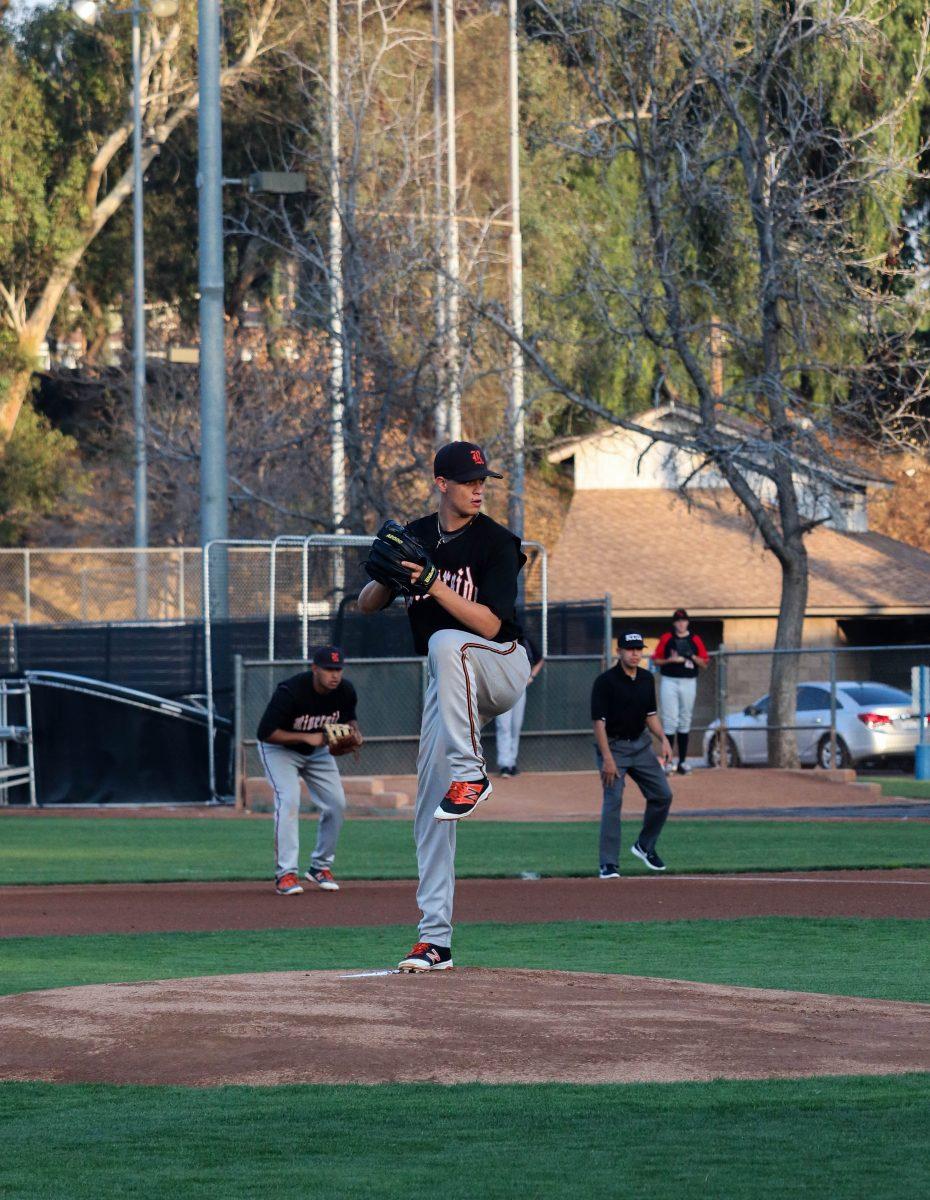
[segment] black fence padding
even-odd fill
[[[205,668],[205,629],[203,621],[184,622],[122,623],[71,625],[15,625],[16,670],[56,670],[172,698],[205,695],[207,688]],[[379,614],[363,615],[354,608],[354,600],[343,604],[334,617],[308,622],[308,648],[331,643],[341,645],[348,658],[407,657],[414,653],[404,606],[399,601]],[[229,717],[233,710],[235,656],[262,661],[268,659],[268,620],[256,618],[212,622],[213,691],[218,713]],[[603,601],[550,604],[549,609],[549,655],[585,655],[602,653],[604,634]],[[301,655],[301,626],[297,617],[282,617],[275,620],[275,659],[298,660]],[[541,645],[541,608],[532,604],[520,617],[537,646]]]
[[[147,704],[80,684],[54,684],[33,679],[30,684],[37,794],[39,804],[176,803],[204,803],[210,799],[208,768],[206,714],[186,709],[180,714],[159,709],[156,695]],[[230,723],[220,720],[216,734],[217,792],[229,793]]]
[[[204,626],[202,621],[190,622],[85,624],[81,625],[15,625],[16,665],[18,671],[55,670],[116,684],[161,696],[176,697],[204,694],[205,688]]]

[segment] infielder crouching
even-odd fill
[[[340,890],[331,870],[345,813],[346,801],[341,776],[323,730],[325,725],[346,724],[352,726],[356,746],[362,743],[356,717],[357,694],[352,684],[343,678],[344,661],[339,647],[322,647],[314,653],[311,669],[279,683],[262,717],[257,732],[259,753],[274,794],[275,891],[281,896],[303,893],[299,877],[299,819],[301,778],[307,785],[313,802],[320,812],[316,844],[305,878],[325,891]]]

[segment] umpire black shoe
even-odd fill
[[[648,850],[644,849],[637,840],[631,848],[631,853],[643,861],[648,868],[654,871],[662,871],[666,870],[666,865],[657,854],[654,849]]]
[[[479,804],[485,801],[492,792],[491,782],[483,776],[476,781],[456,781],[452,783],[443,799],[434,811],[434,819],[442,821],[458,820],[471,814]]]
[[[605,879],[620,878],[620,873],[616,864],[608,863],[600,865],[599,872],[599,879]]]
[[[409,953],[398,965],[398,971],[413,973],[426,971],[451,969],[453,965],[450,948],[424,942],[417,942]]]

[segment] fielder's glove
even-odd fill
[[[361,743],[361,737],[352,725],[340,723],[327,723],[322,726],[326,744],[332,756],[338,757],[356,750]]]
[[[426,595],[440,574],[420,542],[397,522],[389,519],[380,528],[372,545],[364,568],[370,577],[395,592],[399,590],[409,594]],[[404,561],[416,563],[422,567],[422,573],[416,585],[411,582],[410,569],[402,565]]]

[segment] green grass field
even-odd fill
[[[738,985],[929,1002],[930,986],[922,959],[913,951],[927,936],[928,922],[913,920],[806,919],[765,917],[722,921],[628,922],[621,923],[463,924],[456,930],[455,958],[459,965],[623,973]],[[413,930],[407,926],[360,928],[149,934],[0,939],[0,994],[89,983],[132,981],[260,971],[285,971],[392,966],[409,947]]]
[[[859,782],[867,782],[876,783],[880,785],[883,796],[920,800],[930,800],[930,780],[917,780],[912,776],[908,775],[892,776],[870,776],[864,775],[859,777]]]
[[[185,1089],[0,1083],[0,1198],[227,1200],[318,1194],[331,1198],[531,1198],[567,1193],[582,1200],[613,1197],[658,1200],[788,1200],[807,1195],[839,1200],[879,1200],[930,1194],[926,1133],[930,1118],[930,1076],[618,1086],[415,1086]],[[744,917],[730,921],[468,924],[457,927],[454,957],[462,965],[600,971],[923,1002],[930,1000],[926,973],[914,947],[925,941],[928,921]],[[0,992],[236,972],[391,966],[409,946],[413,929],[400,926],[0,939]],[[0,818],[0,883],[269,878],[271,825],[256,820],[13,818]],[[672,820],[661,843],[672,870],[687,872],[930,865],[930,824],[907,822],[766,822]],[[529,825],[476,821],[459,833],[459,875],[593,874],[595,824]],[[349,822],[340,847],[339,873],[348,878],[413,878],[415,868],[409,822]],[[625,850],[624,871],[640,870]],[[304,838],[308,850],[316,828],[307,823]],[[625,824],[626,846],[638,827]]]
[[[3,816],[0,820],[0,884],[191,880],[269,879],[272,873],[272,823],[253,819],[145,819]],[[671,820],[663,834],[660,848],[672,871],[679,873],[800,870],[804,869],[930,867],[930,823],[888,822]],[[597,827],[595,823],[511,823],[476,820],[459,831],[456,869],[459,877],[513,876],[525,871],[565,876],[594,874],[597,867]],[[416,872],[411,823],[404,821],[358,821],[347,822],[340,843],[337,873],[345,878],[415,878]],[[315,833],[315,823],[302,824],[303,849],[308,859]],[[647,870],[624,849],[623,871],[631,874]],[[638,821],[624,823],[624,847],[628,847],[638,832]]]
[[[809,1195],[831,1200],[887,1200],[930,1195],[930,1160],[925,1151],[930,1116],[930,1075],[669,1085],[440,1087],[435,1085],[200,1089],[0,1084],[0,1126],[5,1132],[0,1195],[19,1199],[104,1200],[142,1197],[160,1200],[229,1200],[297,1196],[468,1200],[563,1195],[591,1200],[612,1197],[663,1200],[786,1200]]]

